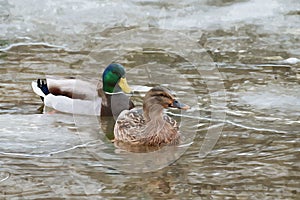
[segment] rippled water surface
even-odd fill
[[[5,0],[0,3],[0,166],[0,199],[142,199],[299,199],[300,177],[299,135],[300,125],[300,26],[299,1],[293,0],[284,1],[278,0],[180,1],[95,1],[33,1]],[[118,62],[126,66],[128,83],[134,86],[151,86],[159,84],[170,87],[182,101],[190,105],[192,109],[186,112],[167,111],[180,122],[184,141],[178,146],[146,154],[132,153],[119,149],[110,142],[113,119],[100,119],[90,116],[75,116],[43,108],[41,100],[31,89],[31,82],[45,75],[80,78],[86,80],[99,79],[104,67],[111,62]],[[134,94],[133,99],[137,105],[141,105],[140,94]]]

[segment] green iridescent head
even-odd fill
[[[102,77],[103,83],[103,89],[105,92],[112,93],[120,92],[122,91],[126,93],[130,93],[132,91],[131,90],[127,83],[125,76],[126,73],[124,67],[121,65],[116,63],[112,63],[107,67],[103,73]]]

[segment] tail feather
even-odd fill
[[[47,80],[45,79],[37,79],[37,81],[36,82],[32,82],[32,87],[35,93],[39,95],[41,97],[42,101],[44,101],[44,97],[50,93],[47,85]]]
[[[34,92],[41,97],[45,97],[46,96],[43,92],[38,86],[38,85],[37,81],[32,81],[31,85]]]

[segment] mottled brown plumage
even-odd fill
[[[180,109],[188,109],[189,107],[177,101],[170,91],[165,88],[161,87],[155,87],[146,93],[143,103],[143,110],[126,110],[122,112],[118,118],[116,123],[114,129],[115,142],[121,142],[130,144],[134,145],[157,146],[165,145],[170,144],[172,145],[180,143],[180,134],[178,130],[178,126],[176,121],[170,117],[164,114],[163,111],[165,108],[172,107]]]

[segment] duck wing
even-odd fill
[[[114,131],[115,141],[119,141],[131,143],[133,144],[140,140],[141,138],[142,129],[145,127],[145,121],[142,114],[141,110],[133,109],[131,110],[125,110],[121,112],[115,124]]]
[[[59,95],[64,96],[75,99],[93,99],[97,96],[98,96],[97,88],[99,84],[97,80],[91,82],[77,79],[59,79],[52,77],[47,77],[47,83],[50,93],[54,95]]]

